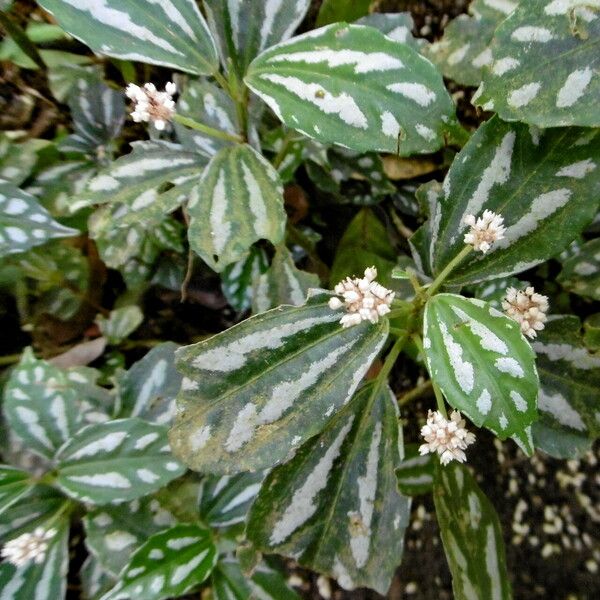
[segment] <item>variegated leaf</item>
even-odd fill
[[[284,304],[299,306],[305,302],[308,290],[319,286],[319,279],[318,275],[297,269],[292,256],[286,246],[278,246],[270,266],[267,271],[256,280],[253,297],[253,313],[259,313]]]
[[[454,107],[440,75],[429,62],[407,45],[394,42],[373,28],[355,25],[334,24],[291,39],[264,52],[250,64],[245,80],[249,87],[262,98],[286,125],[320,141],[337,143],[358,151],[380,150],[408,155],[420,152],[433,152],[443,144],[443,133],[454,123]]]
[[[493,62],[492,51],[490,47],[495,28],[518,6],[518,0],[476,0],[469,5],[469,14],[462,14],[452,20],[444,30],[444,34],[441,39],[430,46],[425,53],[441,70],[445,76],[463,85],[478,86],[482,81],[484,69]]]
[[[166,437],[166,428],[134,418],[127,418],[87,426],[81,430],[62,447],[56,457],[58,468],[56,483],[67,494],[86,503],[97,504],[107,504],[113,502],[131,500],[144,496],[162,487],[185,472],[185,467],[172,456]]]
[[[16,502],[31,489],[32,482],[30,473],[29,473],[8,465],[0,465],[0,515]]]
[[[91,553],[84,562],[79,572],[79,579],[81,583],[82,591],[83,595],[86,600],[99,600],[100,597],[115,585],[115,578],[106,570],[103,567],[97,558]]]
[[[600,313],[594,313],[585,319],[583,326],[584,326],[584,331],[583,340],[586,347],[592,351],[597,352],[600,348]]]
[[[212,527],[224,527],[243,522],[252,503],[257,495],[265,476],[264,472],[259,471],[255,473],[243,473],[231,476],[209,476],[203,480],[200,501],[200,517]]]
[[[418,444],[410,444],[405,446],[405,455],[396,470],[396,475],[400,492],[407,496],[411,496],[430,493],[433,485],[434,459],[431,455],[427,455],[421,456],[418,451]]]
[[[281,307],[253,317],[206,341],[177,350],[177,366],[184,376],[175,424],[170,433],[172,449],[193,469],[205,472],[230,473],[268,468],[280,462],[302,442],[320,431],[333,414],[347,403],[385,342],[388,330],[387,319],[376,324],[364,323],[344,330],[339,323],[340,313],[328,307],[329,293],[314,293],[302,307]]]
[[[580,454],[590,445],[590,441],[600,436],[600,423],[598,419],[598,408],[600,404],[600,357],[593,355],[583,345],[580,332],[581,323],[576,316],[560,316],[551,318],[532,345],[537,355],[537,363],[540,376],[540,390],[538,401],[540,420],[532,426],[535,445],[550,455],[562,458],[570,458]]]
[[[420,38],[415,38],[412,33],[414,26],[414,22],[410,12],[390,13],[379,13],[375,12],[362,17],[355,22],[354,24],[372,27],[378,30],[391,40],[399,43],[406,44],[419,51],[427,45],[427,40]]]
[[[290,462],[275,468],[267,477],[251,510],[246,535],[260,550],[292,556],[302,565],[335,578],[343,588],[369,587],[385,595],[402,554],[404,530],[408,524],[410,500],[400,495],[397,488],[395,469],[399,465],[401,448],[396,400],[388,388],[377,391],[374,385],[365,385],[354,398],[320,433],[300,448]]]
[[[168,0],[140,2],[136,0],[42,0],[39,4],[53,15],[63,29],[92,48],[95,52],[125,60],[133,60],[172,68],[195,74],[211,74],[217,69],[217,58],[216,47],[206,24],[194,0]]]
[[[436,463],[433,494],[438,522],[446,556],[451,571],[454,596],[457,600],[493,599],[498,600],[511,600],[512,596],[506,564],[504,545],[499,519],[493,506],[477,484],[474,478],[465,466],[455,463],[443,467]]]
[[[111,311],[108,316],[98,315],[96,319],[96,323],[100,331],[110,344],[119,344],[141,325],[143,321],[143,314],[141,310],[138,306],[133,305],[118,308]]]
[[[487,302],[494,308],[498,310],[502,310],[502,302],[506,296],[507,288],[512,287],[518,289],[526,288],[529,284],[514,277],[504,277],[480,283],[470,288],[474,297]]]
[[[259,154],[246,143],[221,149],[209,163],[198,185],[193,189],[189,203],[190,227],[188,233],[191,248],[210,266],[218,271],[245,256],[252,244],[258,240],[266,239],[277,245],[282,240],[285,228],[286,217],[283,205],[283,191],[280,179],[274,168]]]
[[[428,370],[433,381],[437,383],[451,406],[467,415],[478,426],[485,426],[502,439],[517,433],[527,434],[531,424],[537,417],[536,402],[539,384],[535,363],[535,354],[521,332],[519,324],[483,301],[450,294],[439,294],[432,297],[426,305],[423,328],[423,342]],[[528,449],[531,453],[533,449],[529,442]]]
[[[209,576],[217,561],[217,551],[211,539],[210,531],[197,525],[181,524],[151,536],[133,555],[125,568],[117,585],[103,596],[101,600],[118,600],[124,598],[131,600],[158,600],[181,596],[195,586],[201,583]]]
[[[262,51],[290,37],[303,19],[310,4],[310,0],[237,0],[233,2],[225,2],[221,0],[206,0],[207,19],[214,36],[218,41],[223,66],[228,67],[228,59],[232,60],[233,65],[239,75],[243,75],[251,61]]]
[[[577,128],[553,129],[542,131],[519,124],[508,124],[495,117],[478,129],[454,161],[443,184],[444,194],[434,206],[428,225],[431,232],[430,256],[434,274],[439,273],[464,247],[464,235],[468,230],[463,218],[468,214],[479,215],[486,209],[502,215],[507,229],[504,239],[496,242],[488,253],[473,252],[447,279],[448,284],[461,285],[506,276],[526,270],[559,253],[592,221],[597,211],[600,194],[600,169],[597,164],[600,151],[600,133],[596,130]]]
[[[563,268],[558,278],[558,280],[564,288],[573,293],[596,300],[600,300],[600,239],[595,239],[587,242],[577,251],[575,255],[568,259],[563,264]]]
[[[66,372],[42,360],[37,360],[29,347],[24,352],[20,362],[11,373],[4,392],[3,412],[7,422],[15,433],[24,440],[30,450],[46,458],[51,459],[59,447],[73,436],[82,425],[83,419],[79,395],[69,380]]]
[[[597,109],[597,99],[600,92],[600,79],[596,76],[600,61],[597,44],[600,35],[599,0],[540,0],[520,2],[519,7],[496,29],[491,47],[495,62],[484,73],[483,83],[473,101],[487,110],[495,110],[505,120],[526,122],[539,127],[550,127],[580,125],[585,126],[600,126],[600,115]]]
[[[93,509],[87,513],[83,521],[85,527],[87,548],[113,576],[117,577],[129,561],[132,554],[147,541],[148,537],[171,527],[176,524],[176,518],[156,497],[147,497],[124,504]]]
[[[53,219],[47,210],[39,204],[35,197],[5,181],[0,180],[0,257],[25,251],[33,247],[38,246],[52,239],[76,236],[80,231],[62,225]]]
[[[234,263],[226,267],[221,274],[221,285],[223,293],[231,306],[238,312],[243,312],[249,309],[252,304],[255,297],[255,293],[253,289],[254,284],[268,268],[268,259],[265,252],[262,248],[256,246],[252,246],[247,256]],[[268,306],[265,310],[272,307]]]
[[[16,143],[5,133],[0,133],[0,179],[17,186],[21,185],[31,174],[34,167],[38,161],[38,152],[44,148],[47,144],[47,140],[31,139]]]

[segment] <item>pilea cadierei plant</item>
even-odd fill
[[[174,598],[209,585],[215,598],[296,598],[274,554],[332,578],[345,590],[367,587],[385,595],[401,559],[413,494],[432,493],[456,599],[512,598],[499,519],[467,466],[481,427],[516,445],[528,456],[539,450],[564,459],[587,451],[600,431],[600,358],[580,335],[579,318],[553,310],[552,288],[536,291],[527,278],[554,259],[564,264],[557,285],[584,298],[600,300],[600,259],[596,239],[600,189],[599,76],[600,3],[595,0],[475,0],[434,45],[413,37],[408,14],[370,14],[351,24],[337,22],[294,36],[309,7],[309,0],[38,0],[64,31],[115,62],[127,84],[120,91],[104,83],[95,63],[49,69],[51,89],[70,105],[74,131],[56,145],[68,159],[34,173],[15,166],[7,140],[0,175],[0,253],[8,263],[0,278],[14,284],[18,300],[33,293],[44,311],[67,320],[80,311],[92,273],[80,247],[61,240],[87,234],[105,266],[120,271],[131,294],[127,303],[95,319],[103,345],[118,347],[144,320],[134,292],[153,284],[186,292],[196,258],[219,275],[227,301],[244,319],[219,334],[184,347],[163,343],[126,371],[117,351],[102,369],[54,364],[26,351],[7,377],[2,404],[6,431],[0,475],[1,600],[58,599],[65,597],[70,523],[82,521],[89,555],[79,575],[86,597],[105,600]],[[315,232],[287,216],[284,192],[300,168],[315,186],[334,200],[362,206],[341,239],[331,272],[317,254]],[[440,151],[447,169],[444,179],[397,187],[387,176],[391,165]],[[460,124],[443,76],[478,88],[472,102],[490,115],[474,132]],[[407,438],[400,407],[433,391],[418,439]],[[430,378],[397,399],[391,377],[395,365],[411,363]],[[391,218],[404,240],[406,252],[398,252],[371,206],[392,198]],[[138,133],[146,125],[151,139],[134,141],[129,154],[118,151],[127,102]],[[140,81],[130,60],[168,69],[157,81]],[[415,232],[406,229],[397,210],[420,223]]]

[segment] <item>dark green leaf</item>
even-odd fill
[[[268,260],[264,250],[256,246],[252,246],[247,256],[232,264],[226,267],[221,274],[221,284],[224,295],[231,306],[238,312],[244,312],[251,306],[255,295],[253,291],[253,287],[260,277],[268,268]]]
[[[30,490],[31,486],[31,475],[26,472],[8,465],[0,465],[0,514],[4,512]]]
[[[407,496],[411,496],[430,493],[433,485],[434,460],[431,455],[427,455],[421,456],[418,451],[418,444],[410,444],[405,446],[405,455],[396,471],[396,475],[398,482],[398,487],[401,493]]]
[[[563,287],[573,293],[590,298],[594,300],[600,300],[600,239],[595,239],[587,242],[577,251],[575,255],[568,259],[563,264],[563,269],[558,278]]]

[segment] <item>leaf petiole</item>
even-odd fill
[[[178,123],[216,138],[239,143],[243,141],[241,137],[237,135],[227,133],[198,122],[188,117],[185,117],[176,113],[173,116],[173,120]]]
[[[450,274],[464,259],[474,248],[470,245],[466,245],[457,256],[452,259],[434,280],[427,290],[426,297],[429,298],[436,292]]]

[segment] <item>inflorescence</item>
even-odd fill
[[[493,243],[504,238],[504,234],[506,230],[503,217],[489,210],[485,210],[482,216],[477,218],[473,215],[467,215],[464,219],[464,223],[470,227],[470,231],[464,235],[464,243],[472,245],[476,251],[480,251],[485,254],[489,251]]]
[[[57,529],[45,529],[42,527],[37,527],[34,531],[25,533],[7,542],[0,553],[2,557],[15,566],[20,567],[32,561],[39,565],[44,561],[48,547],[49,542],[57,533]]]
[[[428,411],[427,423],[421,428],[421,434],[426,442],[418,448],[421,455],[437,452],[440,457],[440,461],[444,466],[454,459],[461,463],[466,461],[465,449],[475,441],[475,435],[465,428],[466,423],[457,410],[452,412],[449,420],[438,411]]]
[[[506,296],[502,303],[502,307],[508,316],[519,323],[521,328],[522,333],[530,338],[535,338],[538,331],[543,330],[547,319],[547,313],[549,306],[548,297],[535,292],[534,288],[530,286],[523,290],[518,290],[512,287],[507,289]]]
[[[155,85],[151,83],[147,83],[142,87],[130,83],[126,89],[126,94],[135,104],[131,115],[134,121],[139,122],[152,122],[157,129],[161,130],[165,129],[166,125],[172,118],[175,111],[175,103],[171,97],[178,91],[174,82],[168,82],[165,87],[165,91],[161,92],[157,91]]]

